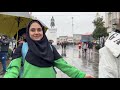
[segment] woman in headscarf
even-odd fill
[[[45,34],[44,26],[37,20],[33,20],[28,24],[26,32],[26,40],[28,44],[28,48],[29,48],[25,58],[24,66],[24,70],[22,74],[22,78],[55,78],[56,76],[56,74],[54,68],[53,68],[54,66],[61,70],[62,72],[66,73],[69,77],[76,78],[92,78],[94,77],[90,75],[85,73],[70,65],[63,59],[57,51],[53,45],[52,48],[54,50],[51,50],[50,44]],[[7,71],[5,75],[4,74],[4,78],[17,78],[19,76],[21,65],[22,56],[21,52],[22,48],[22,43],[16,50],[12,58],[12,60],[7,69]]]

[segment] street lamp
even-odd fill
[[[73,28],[74,26],[73,21],[74,17],[72,17],[72,28],[73,40],[73,48],[74,46],[74,35]]]
[[[73,21],[74,17],[72,17],[72,28],[73,40],[73,59],[74,57],[74,37],[73,28],[74,26]]]

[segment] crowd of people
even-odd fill
[[[93,46],[94,46],[94,43],[89,41],[88,42],[81,42],[78,45],[79,52],[81,50],[83,54],[82,55],[86,58],[87,55],[87,52],[89,53],[91,59],[92,53],[93,52]],[[82,50],[81,49],[82,49]]]

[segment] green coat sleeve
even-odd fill
[[[73,66],[70,65],[62,58],[59,59],[54,61],[55,63],[55,67],[56,67],[61,70],[61,71],[69,76],[69,77],[74,78],[84,78],[86,74],[84,74],[86,73],[79,70]]]
[[[12,60],[8,66],[6,72],[4,76],[4,78],[18,78],[20,70],[21,64],[21,58],[17,58],[13,60]]]

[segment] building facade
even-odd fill
[[[73,41],[76,45],[77,44],[80,42],[81,38],[82,35],[80,34],[73,34]]]
[[[52,29],[48,29],[46,33],[46,35],[48,39],[48,40],[52,40],[53,41],[53,45],[57,45],[57,28],[50,28]]]
[[[120,29],[120,12],[105,12],[105,27],[107,27],[107,32],[110,33],[114,27],[115,28]]]

